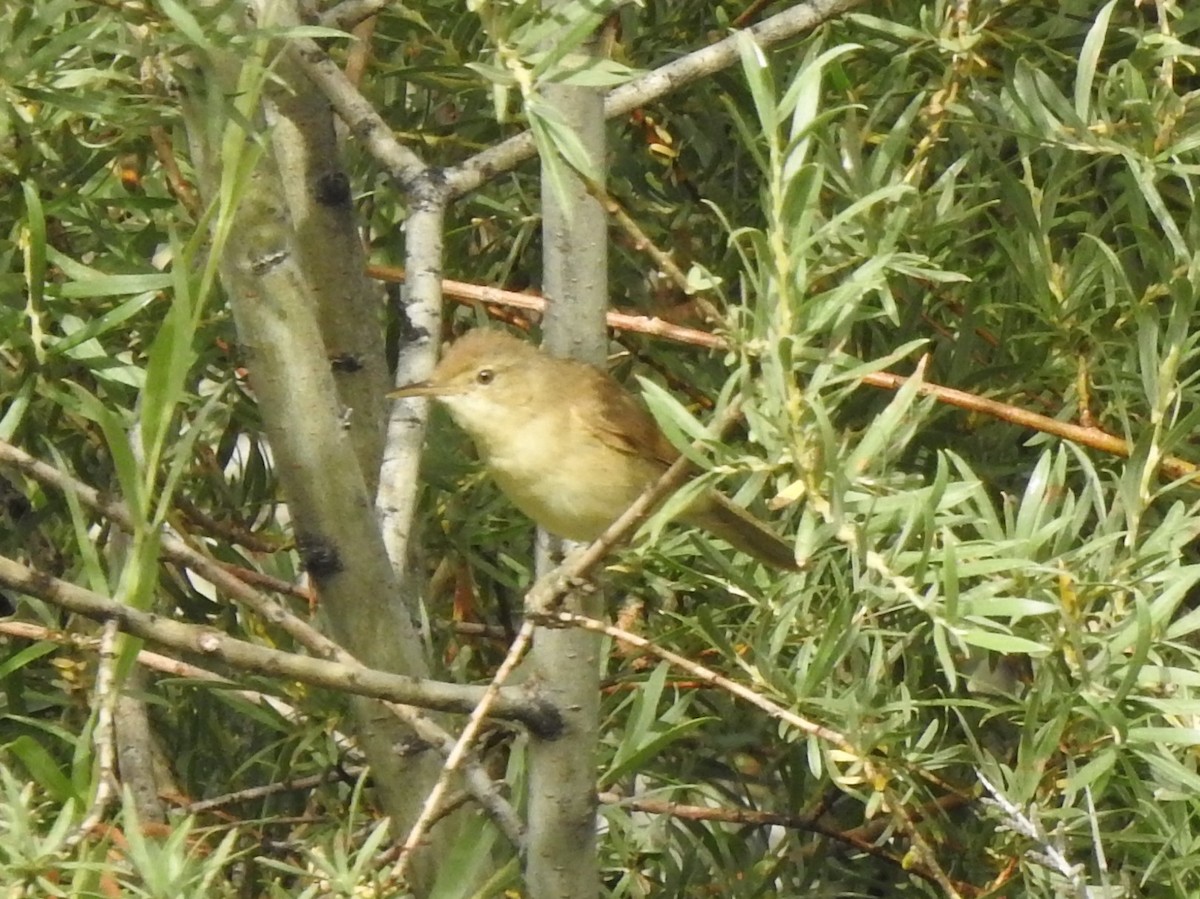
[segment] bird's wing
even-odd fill
[[[591,369],[595,379],[586,392],[587,400],[584,418],[601,441],[619,451],[655,460],[668,466],[679,456],[678,452],[662,433],[654,419],[640,402],[607,374],[597,369]]]

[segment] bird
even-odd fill
[[[549,533],[570,541],[592,541],[605,531],[679,456],[646,408],[605,370],[577,360],[555,357],[503,330],[477,327],[451,344],[428,379],[398,388],[388,395],[395,398],[429,397],[445,406],[454,422],[471,438],[485,467],[505,495],[523,513]],[[682,523],[701,528],[770,566],[790,571],[798,568],[792,543],[711,487],[703,492],[677,516]]]

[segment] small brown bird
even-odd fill
[[[457,424],[471,437],[489,472],[514,505],[547,531],[568,540],[589,541],[599,536],[679,456],[645,408],[607,373],[582,362],[550,356],[522,340],[498,330],[478,329],[460,338],[448,350],[428,380],[393,390],[391,397],[429,396],[444,404]],[[757,519],[716,491],[708,490],[679,516],[683,522],[702,528],[765,563],[784,569],[797,569],[792,546]]]

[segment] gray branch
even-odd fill
[[[529,741],[527,888],[531,896],[593,897],[600,893],[596,838],[595,756],[599,733],[599,637],[593,633],[541,627],[535,632],[531,665],[544,697],[561,710],[566,726],[562,739]],[[548,170],[551,160],[542,160],[542,182],[546,348],[552,353],[602,364],[608,347],[605,314],[608,302],[607,265],[607,222],[605,212],[578,176],[565,172],[564,196],[557,193]],[[605,137],[601,93],[594,89],[552,84],[545,97],[574,131],[599,172],[605,167]],[[573,610],[601,614],[603,602],[599,594],[570,597],[567,601]],[[543,575],[553,564],[546,544],[559,548],[560,542],[539,534],[538,570]]]
[[[277,650],[234,638],[215,628],[178,621],[149,612],[145,612],[0,556],[0,584],[42,599],[68,611],[99,621],[113,621],[125,632],[180,653],[221,662],[240,671],[281,678],[350,694],[434,710],[468,713],[480,702],[485,688],[400,675],[365,667]],[[553,735],[559,728],[556,718],[545,703],[520,687],[502,689],[491,711],[494,718],[519,722],[542,734]]]
[[[357,231],[350,181],[342,165],[329,103],[288,57],[276,64],[276,77],[264,103],[279,179],[293,226],[296,264],[316,304],[317,320],[344,415],[344,425],[370,495],[374,495],[383,451],[386,393],[389,381],[384,349],[384,323],[382,293],[379,285],[366,277],[367,256]]]
[[[731,36],[688,54],[611,91],[604,102],[603,118],[610,119],[625,115],[637,108],[658,100],[682,87],[729,67],[738,59],[736,35]],[[527,131],[494,145],[445,173],[445,186],[453,197],[462,196],[535,155],[536,149],[532,134]],[[858,5],[865,0],[808,0],[769,18],[746,30],[765,49],[813,28],[821,23]]]

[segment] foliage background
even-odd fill
[[[780,531],[796,535],[804,572],[783,579],[672,528],[622,555],[610,577],[615,598],[641,604],[637,630],[840,732],[877,760],[943,869],[960,888],[1003,895],[1192,895],[1198,890],[1196,727],[1196,490],[1159,462],[1196,457],[1197,101],[1200,12],[1178,2],[869,2],[806,37],[683,90],[609,127],[609,190],[653,241],[709,290],[732,348],[712,354],[625,334],[613,370],[671,386],[681,405],[654,400],[655,411],[684,433],[723,392],[746,394],[746,428],[710,461],[742,501],[772,502]],[[203,211],[171,189],[165,157],[192,175],[176,98],[189,90],[188,55],[248,42],[182,7],[59,0],[0,13],[0,374],[0,436],[102,491],[155,508],[220,559],[294,582],[299,568],[227,311],[205,268]],[[198,814],[168,840],[142,839],[125,802],[112,830],[68,842],[96,788],[91,650],[10,636],[3,649],[1,879],[42,895],[123,888],[146,895],[341,895],[374,876],[373,806],[359,795],[337,735],[342,699],[258,676],[222,672],[302,708],[301,720],[182,678],[155,676],[145,688],[156,737],[178,787],[178,823],[196,800],[313,774],[321,784]],[[609,793],[805,816],[768,827],[719,824],[604,804],[603,865],[612,895],[886,895],[946,891],[904,869],[915,856],[857,760],[648,659],[614,647],[608,659],[598,786]],[[495,55],[521,5],[424,2],[380,14],[361,90],[422,157],[449,165],[523,127],[515,98],[497,122]],[[0,553],[104,593],[286,649],[289,641],[205,588],[53,491],[6,470]],[[459,435],[435,420],[420,525],[431,621],[446,621],[464,604],[486,624],[508,625],[530,580],[530,530],[479,475]],[[537,290],[541,259],[537,173],[525,165],[453,205],[446,235],[451,278]],[[750,4],[649,2],[620,8],[614,59],[644,70],[719,36]],[[924,353],[924,379],[1128,440],[1128,458],[860,381],[870,371],[912,372]],[[694,303],[653,268],[633,239],[614,228],[610,275],[615,305],[698,325]],[[400,262],[406,202],[353,140],[346,142],[350,179],[375,262]],[[493,895],[518,881],[513,856],[501,842],[464,839],[448,893]],[[503,646],[435,627],[432,656],[452,680],[486,679]],[[32,596],[7,595],[17,620],[83,633],[91,629]],[[980,774],[1042,828],[1022,835],[1012,812],[980,799]],[[520,783],[520,758],[495,751],[496,775]],[[394,301],[380,323],[402,340]]]

